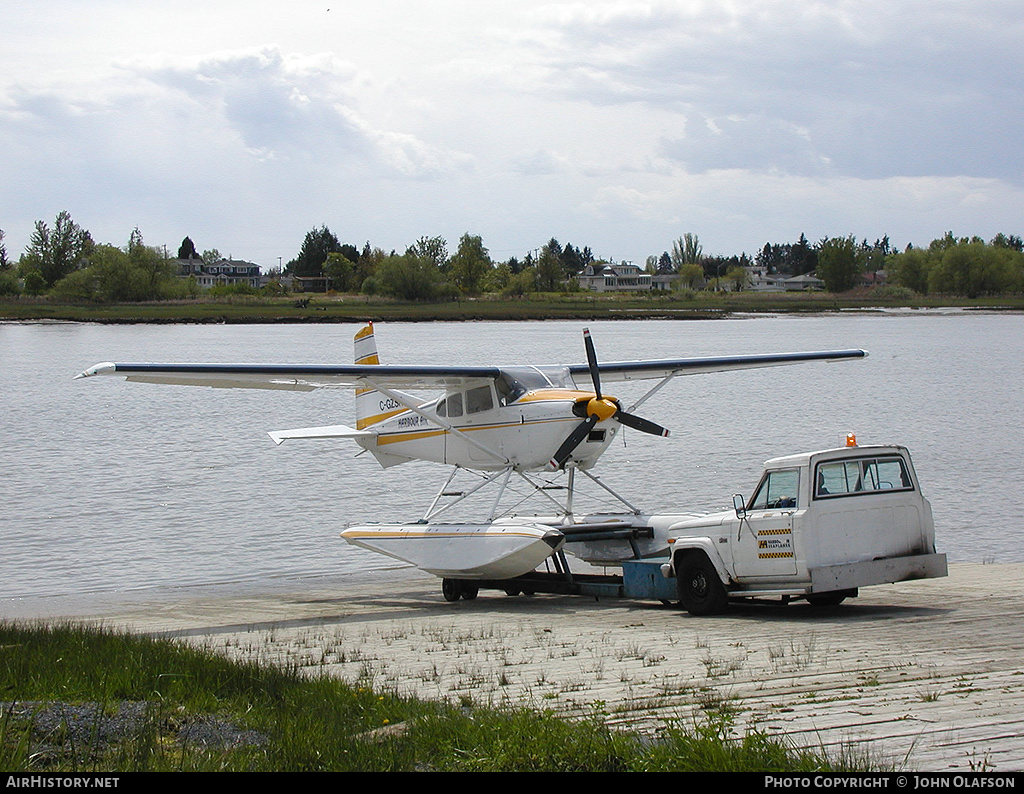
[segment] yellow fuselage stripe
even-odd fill
[[[527,403],[573,401],[594,397],[595,393],[578,390],[562,389],[542,389],[525,393],[515,403]],[[445,434],[448,430],[438,429],[427,431],[388,433],[379,435],[377,444],[387,444],[405,441],[410,441]],[[473,426],[457,427],[458,431],[468,431],[509,428],[511,427],[561,421],[574,421],[574,417],[563,418]],[[355,428],[362,430],[408,411],[405,407],[391,411],[357,419]],[[356,390],[356,395],[373,392],[373,389]]]
[[[377,445],[416,440],[430,437],[448,434],[448,429],[438,428],[433,430],[417,431],[411,432],[407,431],[377,434]],[[558,422],[577,421],[574,417],[564,417],[544,420],[534,420],[523,423],[507,423],[457,427],[453,429],[462,432],[485,430],[493,430],[528,426]]]
[[[360,539],[366,538],[389,539],[401,538],[406,539],[442,539],[459,538],[493,535],[501,537],[533,537],[540,539],[536,534],[523,532],[511,531],[503,529],[485,529],[481,531],[473,530],[439,531],[412,531],[408,532],[400,530],[390,531],[379,531],[353,532],[349,530],[344,533],[345,537]]]
[[[407,412],[406,408],[400,408],[388,412],[363,418],[358,418],[356,422],[356,428],[361,430],[371,425],[377,424],[400,414]]]
[[[595,397],[596,393],[578,390],[564,389],[542,389],[528,392],[517,399],[516,403],[568,400],[574,402],[582,399]]]

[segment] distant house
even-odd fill
[[[255,288],[259,288],[261,279],[260,267],[253,263],[240,260],[222,259],[212,264],[208,265],[198,258],[176,259],[178,266],[178,276],[182,278],[194,277],[198,286],[206,288],[219,285],[245,284]]]
[[[786,291],[803,291],[820,290],[824,289],[824,282],[811,274],[809,273],[782,280],[781,284]]]
[[[656,273],[651,277],[652,289],[656,291],[671,291],[675,282],[679,279],[678,274],[670,273]]]
[[[652,289],[652,276],[642,270],[639,266],[629,263],[614,265],[603,263],[594,263],[587,266],[577,278],[582,288],[600,292],[617,292],[648,291]]]
[[[286,273],[271,271],[271,273],[261,275],[260,282],[260,288],[264,287],[270,284],[276,284],[287,291],[291,291],[294,286],[294,277]]]
[[[879,270],[875,271],[869,271],[862,274],[860,280],[861,286],[879,286],[884,285],[887,281],[887,272],[884,270]]]
[[[764,267],[752,267],[748,266],[744,268],[747,272],[747,283],[751,290],[762,292],[781,292],[785,289],[782,283],[784,279],[782,276],[769,274]]]
[[[316,276],[292,276],[292,287],[295,292],[305,292],[326,293],[331,289],[330,278],[324,275]]]

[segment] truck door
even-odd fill
[[[755,579],[778,576],[790,576],[796,574],[796,563],[793,533],[793,518],[798,508],[799,468],[767,471],[747,507],[745,517],[734,519],[731,540],[735,575],[737,579]]]

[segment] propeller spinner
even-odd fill
[[[596,396],[587,400],[581,400],[574,410],[585,416],[584,421],[579,424],[562,443],[550,461],[550,465],[556,469],[564,467],[565,463],[579,445],[587,437],[598,422],[608,419],[612,419],[627,427],[643,432],[664,437],[669,435],[669,431],[655,423],[624,411],[616,399],[603,396],[601,392],[599,368],[594,344],[588,329],[584,329],[584,339],[589,369]]]

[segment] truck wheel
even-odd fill
[[[814,606],[837,606],[843,602],[846,598],[854,594],[847,590],[836,591],[821,593],[813,593],[806,596],[808,603]]]
[[[689,553],[676,565],[677,595],[682,605],[691,615],[708,615],[721,613],[726,609],[728,601],[726,592],[712,563],[703,552]]]

